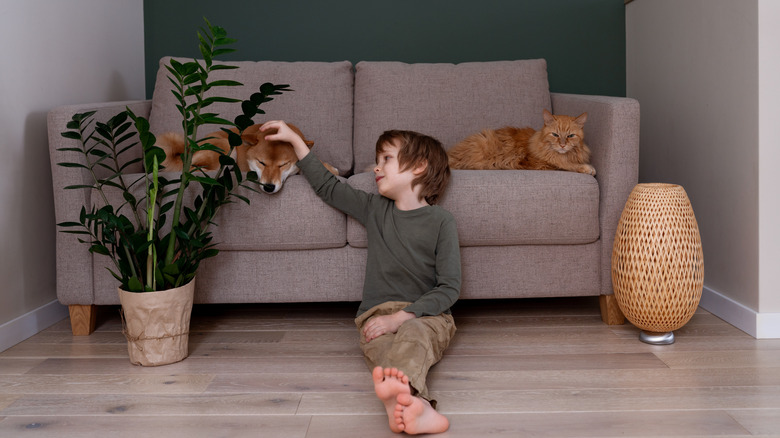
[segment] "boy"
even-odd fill
[[[318,195],[327,203],[352,216],[365,226],[368,234],[368,254],[362,302],[355,321],[360,333],[360,345],[372,374],[376,394],[385,406],[391,431],[412,434],[445,432],[449,426],[449,420],[435,410],[436,402],[430,398],[425,381],[429,368],[440,359],[456,330],[450,309],[460,294],[461,276],[459,242],[454,219],[450,213],[434,204],[446,188],[450,173],[446,152],[436,139],[409,131],[386,131],[376,142],[377,163],[374,169],[379,196],[352,188],[328,172],[300,138],[283,121],[270,121],[261,126],[260,131],[274,131],[265,139],[291,142],[299,159],[298,166]]]

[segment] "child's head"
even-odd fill
[[[421,198],[431,205],[435,204],[446,188],[450,175],[450,169],[448,163],[448,157],[441,143],[435,138],[412,131],[396,130],[390,130],[383,133],[377,141],[376,146],[377,159],[387,145],[393,145],[399,147],[398,160],[401,172],[416,168],[421,165],[425,165],[425,169],[412,182],[412,187],[419,185],[423,187],[420,193]]]

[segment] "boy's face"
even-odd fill
[[[407,191],[412,191],[412,182],[415,176],[411,168],[401,172],[401,167],[398,159],[399,147],[393,143],[386,143],[383,147],[382,151],[377,157],[377,163],[374,169],[378,190],[380,194],[388,198],[395,200],[399,199],[399,195]]]

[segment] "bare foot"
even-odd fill
[[[411,435],[429,433],[441,433],[446,431],[449,426],[449,422],[447,418],[436,411],[427,400],[408,394],[399,394],[397,397],[397,403],[394,414],[397,424],[401,431]]]
[[[411,396],[411,390],[408,381],[408,377],[401,371],[396,368],[384,368],[377,366],[372,370],[372,377],[375,387],[375,391],[378,398],[384,403],[387,412],[390,429],[397,433],[403,431],[402,426],[398,424],[398,420],[395,414],[397,403],[397,397],[403,394]]]

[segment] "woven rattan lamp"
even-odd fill
[[[670,344],[674,342],[674,332],[689,321],[698,306],[703,286],[703,252],[697,223],[689,199],[682,186],[668,184],[637,184],[630,194],[620,218],[615,237],[612,256],[612,278],[614,293],[619,306],[629,321],[642,330],[639,340],[653,344]]]

